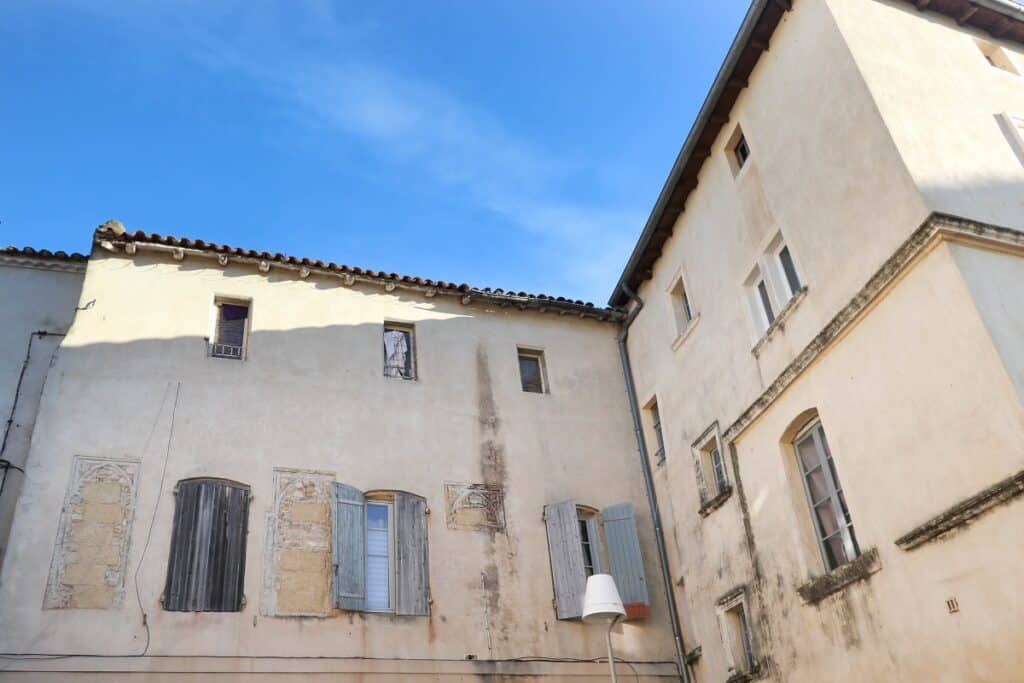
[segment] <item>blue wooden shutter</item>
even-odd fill
[[[627,619],[642,618],[650,616],[650,604],[633,506],[632,502],[625,502],[607,507],[601,511],[603,521],[611,572],[627,612]]]
[[[334,483],[333,541],[334,589],[335,605],[342,609],[360,611],[364,609],[365,598],[365,500],[363,492],[345,484]]]
[[[586,582],[586,576],[576,503],[572,499],[544,507],[544,517],[547,533],[555,602],[556,618],[561,619],[574,619],[582,616],[582,605]]]
[[[396,581],[395,613],[399,615],[420,616],[430,616],[430,604],[426,502],[424,498],[411,494],[396,491],[395,495]]]

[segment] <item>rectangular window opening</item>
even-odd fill
[[[763,315],[766,322],[766,327],[772,325],[775,320],[775,315],[766,283],[764,279],[759,279],[756,285],[756,290]]]
[[[365,547],[366,551],[366,610],[371,611],[390,611],[392,607],[392,582],[393,568],[392,535],[393,531],[391,522],[392,508],[390,503],[366,501]]]
[[[666,453],[663,435],[659,408],[657,402],[655,401],[651,403],[649,410],[652,426],[655,437],[656,449],[654,456],[655,462],[658,464],[665,462]]]
[[[216,313],[216,323],[213,342],[210,348],[210,355],[214,357],[240,360],[244,358],[245,346],[247,339],[247,329],[249,314],[249,304],[245,302],[219,300],[215,301]]]
[[[543,352],[519,348],[518,353],[518,359],[522,390],[531,393],[544,393],[546,388]]]
[[[725,611],[725,625],[727,637],[727,645],[730,655],[732,672],[750,672],[754,667],[754,662],[748,621],[744,602],[741,601]]]
[[[778,258],[786,283],[788,287],[790,296],[793,296],[802,289],[802,285],[797,270],[788,246],[784,245],[778,253]]]
[[[1005,50],[1001,47],[992,43],[977,38],[976,43],[982,54],[991,66],[1001,70],[1016,75],[1020,75],[1019,71]]]
[[[384,354],[384,377],[408,380],[415,379],[415,346],[414,329],[412,325],[385,323],[383,336]]]
[[[854,530],[852,520],[821,423],[816,422],[797,437],[794,444],[814,527],[826,570],[830,571],[851,561],[861,554]]]

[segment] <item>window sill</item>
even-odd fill
[[[774,335],[777,331],[785,329],[785,323],[788,318],[797,307],[805,298],[808,289],[805,285],[798,292],[794,294],[782,309],[769,327],[764,332],[761,337],[757,340],[752,348],[752,352],[755,357],[758,357],[762,348]]]
[[[744,683],[762,678],[767,671],[767,667],[757,664],[756,664],[751,670],[735,672],[726,679],[726,683]]]
[[[681,330],[671,345],[672,351],[676,351],[685,342],[699,322],[701,318],[699,312],[687,325],[683,330]]]
[[[698,511],[700,517],[706,517],[725,503],[731,495],[733,490],[730,485],[713,497],[703,502]]]
[[[815,605],[826,597],[842,590],[848,586],[859,581],[868,579],[871,575],[882,569],[876,547],[863,553],[851,562],[836,568],[829,572],[805,583],[797,588],[797,592],[806,604]]]

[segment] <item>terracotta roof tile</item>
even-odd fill
[[[55,260],[86,263],[87,259],[85,255],[78,253],[69,253],[62,251],[58,251],[52,252],[45,249],[38,250],[31,247],[22,247],[8,246],[1,249],[0,254],[7,256],[25,257],[48,260]]]

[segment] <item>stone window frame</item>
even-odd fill
[[[720,423],[716,419],[691,445],[700,499],[699,515],[705,517],[718,508],[731,496],[733,490],[727,464],[727,450],[721,434]],[[712,454],[717,449],[721,464],[722,483],[718,481],[713,468]]]
[[[696,327],[701,317],[700,312],[694,302],[693,291],[684,268],[681,266],[673,275],[665,290],[671,318],[674,322],[676,334],[671,344],[672,351],[676,351],[691,334]]]
[[[735,179],[739,177],[749,167],[752,156],[753,156],[748,137],[745,133],[740,123],[737,123],[726,143],[725,148],[726,155],[729,167]]]
[[[653,458],[655,467],[663,466],[667,460],[667,447],[665,443],[664,436],[663,418],[661,412],[658,397],[655,393],[644,406],[644,413],[648,426],[653,437],[653,443],[658,447],[649,455]]]
[[[382,376],[386,379],[397,379],[403,381],[415,381],[419,379],[418,353],[415,322],[387,319],[382,322],[381,343],[381,359]],[[408,334],[409,375],[388,375],[388,362],[386,346],[384,339],[388,331],[396,331]]]
[[[752,332],[753,343],[752,352],[757,356],[761,348],[779,329],[783,328],[787,319],[805,297],[808,289],[801,262],[781,229],[775,229],[758,247],[756,260],[741,282],[747,304]],[[782,251],[787,252],[798,287],[794,289],[782,258]]]
[[[757,650],[752,628],[747,585],[741,585],[729,591],[716,601],[715,611],[724,650],[729,683],[736,683],[753,679],[760,671],[757,655]],[[740,635],[743,641],[739,644],[747,660],[741,667],[734,658],[733,628],[730,623],[732,619],[738,619]]]

